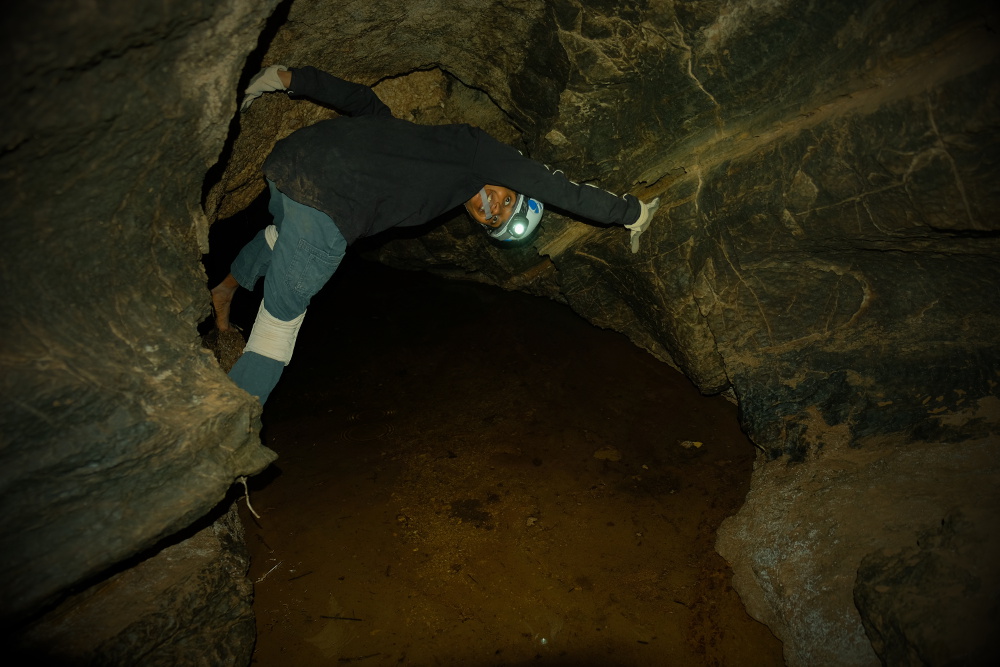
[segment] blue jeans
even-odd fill
[[[346,252],[347,242],[331,218],[321,211],[299,203],[287,197],[269,179],[270,199],[268,207],[278,233],[273,249],[268,245],[264,229],[241,250],[231,266],[231,274],[242,287],[252,290],[260,277],[264,277],[264,308],[278,320],[289,322],[304,313],[311,299],[333,275]],[[244,353],[230,371],[229,376],[240,387],[258,398],[263,405],[282,374],[285,363],[250,351]]]

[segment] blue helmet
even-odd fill
[[[532,234],[541,220],[544,210],[544,205],[538,200],[518,194],[511,215],[505,223],[495,228],[483,225],[487,232],[492,238],[501,241],[518,241],[526,238]],[[484,190],[481,194],[483,202],[487,201]]]

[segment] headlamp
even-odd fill
[[[484,226],[488,234],[493,238],[500,241],[518,241],[530,236],[537,226],[544,211],[544,205],[539,201],[519,194],[509,218],[505,223],[495,228]]]

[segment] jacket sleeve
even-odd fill
[[[321,103],[329,105],[349,116],[373,115],[377,116],[392,117],[390,109],[381,101],[370,87],[347,81],[308,65],[307,67],[291,69],[291,84],[288,91],[290,95],[304,96]]]
[[[480,132],[479,147],[475,161],[477,170],[489,184],[500,185],[539,200],[545,204],[596,222],[622,225],[634,223],[640,216],[640,201],[633,195],[619,196],[595,186],[575,183],[560,171],[554,171],[539,162],[524,156],[517,150],[494,139],[484,132]]]

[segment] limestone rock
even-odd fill
[[[147,1],[92,4],[58,0],[18,6],[3,20],[0,42],[10,74],[2,92],[0,187],[4,208],[0,303],[0,390],[3,404],[0,428],[0,569],[0,613],[9,631],[60,601],[68,591],[99,581],[128,559],[192,524],[221,501],[236,477],[261,471],[275,456],[258,442],[258,404],[230,383],[207,351],[201,351],[195,327],[210,311],[200,254],[207,250],[207,220],[200,203],[203,178],[222,150],[236,103],[235,86],[245,55],[253,48],[261,22],[275,2],[164,3]]]
[[[926,566],[924,580],[907,582],[907,571],[900,565],[916,557],[934,563],[948,545],[957,551],[949,561],[981,576],[970,591],[986,606],[1000,594],[993,571],[995,540],[982,537],[994,532],[1000,505],[1000,468],[996,456],[996,442],[987,439],[965,444],[957,456],[954,446],[883,439],[855,449],[847,438],[832,442],[804,463],[758,463],[744,507],[720,526],[716,548],[734,567],[734,585],[751,614],[766,623],[784,644],[786,663],[793,665],[879,665],[879,657],[888,664],[916,664],[896,661],[904,636],[919,645],[921,635],[941,640],[936,656],[946,649],[961,656],[967,637],[955,632],[955,623],[941,619],[965,617],[976,604],[948,588],[950,575],[939,576]],[[916,547],[919,534],[940,531],[942,522],[950,523],[956,507],[974,508],[961,528],[932,539],[930,550]],[[969,638],[977,642],[993,642],[990,635],[973,636],[982,625],[969,625]],[[956,568],[950,576],[962,580],[964,571]],[[879,638],[874,650],[867,637]],[[950,664],[945,660],[919,664]]]
[[[214,328],[202,337],[202,345],[212,352],[224,372],[228,373],[242,354],[246,344],[242,334],[234,327],[224,331],[220,331]]]
[[[1000,625],[1000,570],[995,566],[1000,560],[1000,535],[997,531],[996,502],[984,506],[947,513],[938,526],[923,533],[917,542],[895,552],[884,549],[866,556],[862,562],[854,589],[855,600],[867,633],[884,664],[893,665],[995,664],[1000,654],[994,633]]]
[[[20,640],[18,651],[27,663],[119,666],[142,665],[202,665],[206,667],[249,664],[256,634],[252,607],[252,585],[246,577],[249,563],[242,526],[234,504],[206,527],[203,520],[171,543],[84,592],[74,595],[29,629]]]

